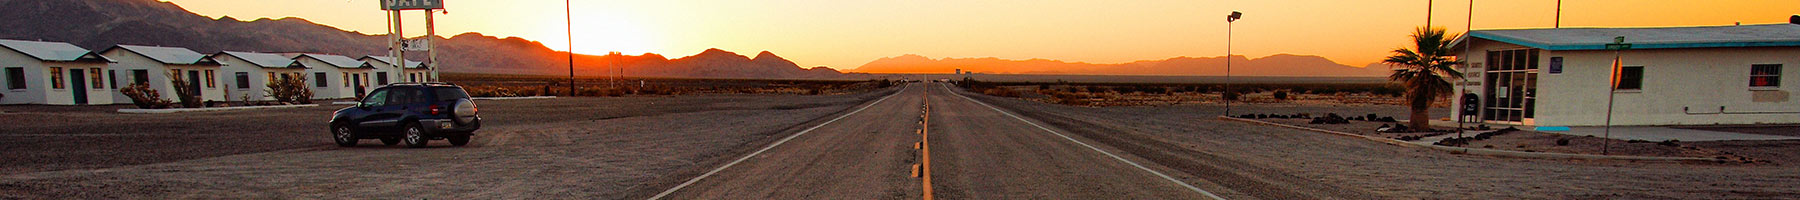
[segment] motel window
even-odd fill
[[[53,89],[62,89],[64,88],[62,67],[50,67],[50,75]]]
[[[170,72],[170,78],[173,80],[178,80],[182,79],[182,71],[179,69],[171,69]]]
[[[205,81],[207,88],[216,88],[215,82],[216,78],[215,74],[213,70],[206,70],[204,71],[205,75]]]
[[[115,88],[115,89],[119,88],[118,84],[118,78],[116,75],[116,70],[108,70],[107,73],[108,81],[111,88]]]
[[[272,83],[277,81],[276,76],[274,72],[268,72],[266,82],[268,82]]]
[[[250,84],[248,72],[235,72],[236,84],[238,89],[248,89]]]
[[[351,82],[350,78],[350,74],[346,72],[342,72],[342,77],[344,77],[343,81],[343,86],[345,87],[349,87]]]
[[[377,81],[378,85],[386,85],[389,83],[388,76],[387,72],[378,72],[377,75]]]
[[[1644,70],[1644,66],[1626,66],[1620,68],[1620,77],[1616,89],[1621,90],[1641,90],[1642,88],[1644,76],[1643,77]]]
[[[1760,64],[1756,65],[1752,65],[1749,87],[1768,88],[1772,88],[1779,87],[1781,70],[1782,65],[1778,64]]]
[[[132,70],[133,77],[132,82],[134,84],[144,85],[148,85],[149,76],[147,70],[138,69],[136,70]]]
[[[328,87],[327,74],[324,72],[315,72],[314,75],[316,80],[315,81],[315,87]]]
[[[104,84],[105,80],[99,68],[91,68],[87,71],[89,72],[90,82],[93,89],[106,89]]]
[[[23,68],[19,67],[11,67],[5,69],[5,75],[7,79],[7,89],[26,89],[26,82]]]

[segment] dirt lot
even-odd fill
[[[1,106],[0,121],[30,123],[7,123],[3,129],[0,162],[0,198],[48,199],[185,198],[224,197],[278,199],[299,198],[400,198],[477,199],[563,196],[618,198],[630,193],[663,189],[642,187],[699,173],[698,169],[716,166],[723,158],[738,155],[813,122],[890,92],[874,92],[845,95],[707,95],[664,97],[579,98],[499,101],[481,101],[485,127],[468,147],[450,147],[442,141],[434,141],[431,148],[415,149],[381,146],[367,142],[356,148],[333,147],[323,125],[333,106],[298,109],[148,115],[114,114],[109,107]]]
[[[1520,130],[1498,134],[1460,146],[1467,147],[1532,152],[1548,152],[1602,155],[1661,156],[1713,158],[1720,158],[1737,162],[1754,162],[1758,160],[1698,146],[1689,143],[1672,141],[1668,142],[1656,141],[1633,141],[1576,136]],[[1402,136],[1414,136],[1427,137],[1454,133],[1432,132],[1400,133],[1387,133],[1374,131],[1380,126],[1399,124],[1403,123],[1357,121],[1353,120],[1346,124],[1310,124],[1308,119],[1256,119],[1263,121],[1363,135],[1404,140]],[[1475,137],[1481,133],[1490,132],[1498,130],[1471,130],[1464,133],[1464,137]],[[1566,139],[1570,142],[1560,145],[1557,141]],[[1439,129],[1453,129],[1456,127],[1435,127]],[[1437,142],[1440,140],[1431,140],[1426,142]]]
[[[1272,188],[1323,191],[1358,191],[1370,193],[1382,199],[1773,199],[1799,197],[1800,164],[1779,163],[1764,165],[1671,163],[1647,163],[1620,161],[1521,159],[1452,154],[1276,127],[1247,125],[1238,122],[1215,120],[1223,109],[1214,105],[1096,107],[1075,107],[980,95],[983,100],[1027,115],[1166,166],[1226,185],[1253,190],[1261,185]],[[1284,113],[1307,112],[1367,113],[1398,116],[1406,110],[1397,106],[1287,106],[1261,107],[1253,105],[1234,108],[1234,113]],[[1746,149],[1742,154],[1782,154],[1778,152],[1800,152],[1800,146],[1793,141],[1777,141],[1752,145],[1695,143],[1696,146],[1736,152]],[[1792,153],[1787,154],[1779,159],[1793,160]]]

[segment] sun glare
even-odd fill
[[[658,52],[662,50],[657,35],[651,32],[652,26],[625,18],[606,16],[596,16],[592,14],[576,13],[574,20],[573,34],[575,52],[583,54],[605,54],[611,52],[619,52],[634,55],[650,52]],[[540,41],[551,49],[562,50],[568,49],[567,33],[567,27],[562,20],[546,20],[530,35],[537,35],[535,39]]]

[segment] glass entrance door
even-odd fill
[[[1535,49],[1510,50],[1492,51],[1487,52],[1487,62],[1483,95],[1484,96],[1482,117],[1483,121],[1517,124],[1530,124],[1534,116],[1534,104],[1538,72],[1539,50]]]

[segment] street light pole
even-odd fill
[[[1232,11],[1227,17],[1228,24],[1227,53],[1225,57],[1227,62],[1224,91],[1220,97],[1225,100],[1225,116],[1230,118],[1231,114],[1230,104],[1232,100],[1230,98],[1233,94],[1231,88],[1231,65],[1232,57],[1231,48],[1232,24],[1237,20],[1241,18],[1241,12],[1237,11]]]

